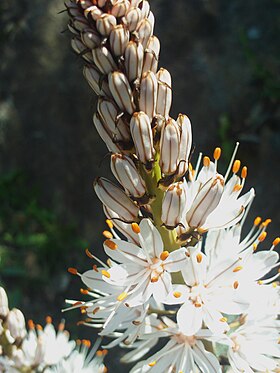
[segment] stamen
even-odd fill
[[[29,329],[35,330],[33,329],[35,329],[35,325],[33,321],[34,320],[28,320],[28,325]]]
[[[234,289],[237,289],[239,285],[239,282],[237,281],[235,281],[233,285]]]
[[[40,324],[36,324],[36,328],[38,331],[42,331],[43,329],[43,328]]]
[[[203,305],[201,303],[197,302],[195,302],[194,305],[196,308],[199,308]]]
[[[109,229],[113,229],[114,226],[112,220],[108,219],[106,219],[106,224],[108,225]]]
[[[152,367],[156,365],[156,361],[154,361],[148,364],[151,368]]]
[[[214,151],[213,156],[215,160],[219,160],[221,155],[221,149],[220,147],[216,147]]]
[[[241,173],[241,177],[244,179],[247,177],[248,171],[246,166],[245,165],[242,169]]]
[[[263,232],[262,232],[260,236],[258,238],[259,242],[263,242],[265,239],[267,235],[267,232],[265,231]]]
[[[111,277],[110,273],[108,271],[104,270],[101,271],[101,272],[104,277],[109,278]]]
[[[178,291],[174,291],[176,292],[173,292],[173,296],[176,298],[180,298],[182,295],[182,293]]]
[[[78,273],[77,269],[72,267],[69,267],[68,270],[68,272],[74,275],[77,275]]]
[[[102,234],[103,234],[104,237],[108,239],[112,239],[113,237],[113,235],[110,231],[104,230]]]
[[[158,277],[152,277],[151,280],[152,283],[154,283],[158,281]]]
[[[242,185],[238,184],[236,184],[233,189],[233,192],[237,192],[241,190],[242,189]]]
[[[267,219],[262,223],[262,227],[266,227],[265,228],[273,221],[271,219]]]
[[[257,249],[258,246],[255,242],[252,246],[254,253]]]
[[[222,317],[222,319],[221,317],[219,321],[222,322],[227,322],[228,319],[226,317]]]
[[[133,223],[132,222],[131,227],[134,233],[139,234],[140,232],[140,228],[138,224],[137,223]]]
[[[91,259],[93,259],[99,263],[104,267],[106,267],[104,268],[108,267],[105,263],[98,258],[89,251],[89,249],[86,249],[85,251],[87,256]],[[96,264],[95,266],[94,264],[93,268],[97,273],[98,271]]]
[[[210,158],[208,156],[204,156],[203,161],[203,166],[205,167],[209,167],[211,162],[210,163]]]
[[[243,269],[243,267],[242,266],[238,266],[234,268],[233,271],[234,273],[239,271]]]
[[[202,254],[200,253],[199,252],[196,256],[196,259],[198,263],[201,263],[203,258]]]
[[[86,289],[81,288],[80,291],[81,294],[88,295],[89,291]]]
[[[257,216],[259,217],[256,217],[254,221],[254,225],[257,226],[260,224],[262,219],[260,218],[262,217]]]
[[[104,241],[104,243],[108,248],[112,250],[116,250],[118,247],[118,245],[114,242],[108,239]]]
[[[200,151],[196,165],[194,171],[195,169],[195,173],[193,175],[194,181],[196,176],[198,172],[198,171],[201,161],[202,157],[202,153]]]
[[[52,323],[52,319],[51,316],[47,316],[46,318],[46,322],[47,324],[51,324]]]
[[[233,152],[232,157],[229,164],[229,165],[224,179],[225,183],[228,177],[232,166],[237,152],[239,146],[239,142],[237,142],[235,148]]]
[[[239,171],[241,164],[240,160],[235,160],[232,168],[232,172],[235,174]]]
[[[169,256],[170,255],[168,251],[163,251],[160,255],[160,259],[163,261],[167,259]]]
[[[278,245],[280,242],[280,237],[278,237],[274,239],[273,244],[274,247]]]
[[[117,298],[117,300],[121,302],[122,301],[127,298],[128,294],[125,292],[121,293]]]

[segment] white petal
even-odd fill
[[[192,302],[187,301],[179,310],[177,314],[177,320],[179,327],[179,328],[185,335],[190,336],[194,335],[201,327],[202,325],[202,308],[204,307],[195,307]]]
[[[165,269],[169,272],[177,272],[181,270],[186,266],[188,259],[186,255],[186,249],[184,248],[180,248],[182,249],[179,249],[170,253],[169,257],[163,262],[164,266],[164,270]]]
[[[158,259],[163,250],[163,243],[160,234],[156,228],[149,219],[143,219],[140,224],[140,228],[141,234],[139,237],[141,246],[146,248],[151,256],[153,258],[157,257]]]

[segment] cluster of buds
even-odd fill
[[[274,357],[280,356],[275,342],[279,332],[269,333],[270,325],[277,325],[279,298],[278,274],[268,274],[279,266],[278,255],[274,250],[280,239],[274,240],[270,252],[256,252],[259,244],[265,239],[268,220],[261,224],[257,222],[246,238],[241,240],[241,229],[255,194],[253,188],[242,195],[248,170],[236,157],[238,143],[224,175],[219,172],[219,161],[222,151],[218,146],[213,153],[213,158],[199,154],[195,167],[191,164],[192,132],[190,119],[182,113],[175,120],[170,113],[172,102],[172,81],[170,73],[159,65],[160,41],[153,35],[155,22],[148,0],[68,0],[65,5],[70,18],[69,28],[73,35],[72,48],[85,60],[84,75],[93,91],[98,95],[97,111],[93,116],[93,123],[111,154],[111,170],[118,184],[99,176],[94,183],[94,190],[102,203],[109,229],[103,232],[105,237],[104,250],[110,259],[105,264],[87,250],[87,255],[101,265],[81,274],[73,267],[68,272],[80,276],[86,287],[81,294],[90,296],[90,300],[78,302],[70,301],[70,309],[81,308],[89,317],[83,324],[101,328],[100,335],[114,338],[107,347],[112,347],[121,343],[136,349],[124,356],[124,361],[131,362],[141,357],[155,345],[162,336],[170,339],[167,345],[152,358],[136,365],[131,372],[204,372],[215,373],[223,371],[215,354],[206,350],[201,340],[206,340],[208,345],[215,341],[228,346],[227,361],[235,372],[272,371],[278,366],[269,356],[269,348],[263,353],[259,349],[252,355],[246,353],[246,344],[258,331],[250,328],[251,323],[262,325],[261,335],[267,333],[271,338],[269,344]],[[255,296],[264,295],[266,305],[255,319],[252,310]],[[271,293],[273,293],[272,311],[266,325],[262,323]],[[244,328],[248,336],[248,341],[241,338]],[[225,254],[225,244],[233,251]],[[176,317],[176,324],[165,315]],[[180,309],[174,312],[174,305],[180,305]],[[230,313],[233,323],[227,321]],[[236,331],[233,335],[230,324]]]
[[[50,373],[78,373],[76,372],[86,373],[92,371],[99,373],[105,373],[107,370],[103,363],[104,358],[106,351],[97,350],[100,343],[99,339],[88,354],[91,344],[89,340],[78,341],[76,342],[69,340],[69,333],[64,330],[64,322],[60,322],[57,333],[54,327],[50,315],[46,319],[46,325],[44,328],[38,324],[36,326],[32,320],[28,320],[28,329],[26,326],[25,318],[22,312],[15,308],[9,311],[8,298],[5,289],[0,286],[0,372],[8,372],[37,373],[43,372]]]

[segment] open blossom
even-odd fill
[[[148,219],[143,219],[139,226],[134,224],[135,230],[139,234],[140,247],[125,241],[116,239],[106,240],[104,244],[105,251],[112,259],[120,264],[113,265],[103,276],[104,280],[112,285],[123,286],[126,288],[123,297],[129,306],[135,306],[143,304],[153,295],[154,299],[159,302],[163,300],[170,291],[172,287],[170,273],[179,271],[186,265],[187,259],[184,248],[175,251],[171,253],[164,251],[163,243],[159,232]]]
[[[164,317],[165,327],[151,334],[141,336],[143,345],[145,345],[146,341],[152,341],[159,338],[169,337],[169,340],[163,348],[146,360],[138,363],[129,373],[144,373],[181,372],[196,373],[200,372],[215,373],[221,373],[221,368],[219,362],[215,355],[205,349],[202,340],[206,340],[213,334],[208,330],[201,330],[194,335],[190,336],[186,336],[179,328],[178,325],[168,318]],[[140,344],[137,350],[139,350],[142,346]]]

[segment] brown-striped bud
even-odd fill
[[[142,44],[144,49],[146,48],[148,41],[152,34],[152,26],[149,20],[145,18],[139,23],[136,30],[138,37],[139,40]]]
[[[116,141],[122,141],[127,142],[131,139],[129,127],[125,124],[121,118],[118,118],[118,111],[116,105],[112,101],[105,98],[99,98],[98,101],[97,109],[103,121],[109,129],[114,136]]]
[[[156,113],[161,115],[167,119],[169,117],[169,113],[171,106],[172,101],[171,76],[168,70],[161,68],[158,72],[157,74],[158,84],[157,103],[156,108]]]
[[[79,3],[83,9],[85,9],[92,5],[92,4],[91,0],[80,0],[76,2]]]
[[[118,25],[111,31],[109,39],[110,43],[111,49],[114,55],[118,57],[124,54],[125,49],[129,41],[129,34],[128,30],[123,26],[125,25]]]
[[[140,85],[140,89],[139,106],[140,110],[145,112],[148,116],[150,120],[151,121],[155,115],[155,114],[157,95],[158,84],[157,79],[154,73],[150,71],[149,71],[145,74],[144,74]]]
[[[80,16],[80,11],[77,5],[78,4],[76,4],[71,1],[66,1],[65,4],[65,6],[69,15],[72,17],[75,17]]]
[[[162,212],[161,219],[164,224],[169,228],[173,229],[182,221],[182,217],[185,210],[187,198],[186,189],[183,182],[178,182],[171,185],[167,190],[164,197],[162,205]]]
[[[159,163],[163,174],[167,175],[175,173],[177,168],[178,162],[179,151],[180,135],[178,125],[174,119],[170,118],[166,122],[164,127],[161,132],[160,145],[160,159]]]
[[[8,302],[8,298],[6,292],[3,287],[0,287],[0,317],[6,317],[9,311]]]
[[[80,32],[84,31],[87,27],[88,29],[88,23],[86,19],[82,16],[78,16],[73,18],[73,24],[74,28]]]
[[[104,205],[108,207],[118,214],[122,220],[129,222],[134,221],[138,219],[139,207],[126,195],[124,191],[110,181],[104,178],[97,178],[94,183],[94,189],[98,197]]]
[[[117,66],[111,54],[108,49],[104,46],[100,46],[100,47],[93,49],[92,52],[94,62],[101,73],[106,74],[106,75],[113,71],[117,69]]]
[[[140,198],[146,193],[145,184],[143,180],[139,174],[135,165],[131,159],[127,156],[122,154],[113,154],[111,157],[111,169],[114,175],[119,182],[125,190],[127,194],[131,195],[136,198]]]
[[[152,32],[151,32],[153,35],[155,23],[155,17],[152,11],[150,11],[149,14],[148,18],[147,18],[151,25]]]
[[[142,74],[144,74],[149,71],[151,71],[155,73],[157,72],[159,58],[160,48],[160,44],[159,39],[155,36],[153,35],[149,38],[145,52],[144,59],[143,69]]]
[[[16,339],[20,339],[24,338],[26,334],[25,321],[23,313],[18,309],[15,308],[8,312],[6,323],[12,337],[12,338]]]
[[[177,174],[180,177],[184,175],[187,171],[188,170],[189,158],[190,153],[192,144],[192,134],[191,123],[189,119],[186,115],[180,114],[179,115],[177,119],[177,123],[179,127],[180,133],[180,144],[179,155],[178,159],[179,163]]]
[[[100,34],[104,36],[109,36],[110,33],[114,28],[117,24],[116,18],[112,15],[111,14],[103,13],[96,21],[96,27]]]
[[[85,9],[84,14],[86,18],[90,15],[93,20],[96,21],[103,13],[103,11],[98,7],[94,5],[91,6]]]
[[[84,59],[88,62],[92,63],[93,61],[93,60],[91,52],[86,52],[87,49],[81,40],[77,37],[71,39],[71,45],[73,49],[77,54],[82,55],[83,59]]]
[[[86,47],[90,49],[93,49],[100,45],[101,41],[99,34],[95,30],[91,29],[85,29],[81,34],[81,38]]]
[[[123,73],[116,71],[112,72],[114,73],[110,73],[108,78],[110,91],[111,91],[112,95],[120,109],[125,111],[131,114],[133,113],[135,109],[135,104],[134,106],[132,91],[129,82],[127,78]]]
[[[142,163],[146,164],[153,160],[155,152],[153,145],[153,138],[151,126],[149,118],[146,113],[142,112],[138,112],[133,114],[130,123],[130,129],[133,140],[135,147],[137,156]]]
[[[102,8],[103,7],[106,5],[107,0],[96,0],[97,2],[98,7]]]
[[[105,143],[109,151],[114,152],[120,152],[121,150],[119,143],[115,142],[114,141],[114,136],[107,126],[103,122],[98,114],[95,113],[93,116],[93,122],[98,133],[101,138]]]
[[[140,78],[142,71],[144,54],[144,50],[142,44],[134,41],[130,41],[127,46],[125,51],[124,60],[125,67],[126,71],[126,73],[130,82],[134,82],[136,79]]]
[[[131,5],[130,5],[132,9],[133,7],[137,8],[142,1],[143,0],[130,0]]]
[[[111,97],[111,93],[108,84],[102,77],[99,71],[92,67],[84,67],[83,72],[85,78],[90,86],[94,91],[97,95],[105,95]]]
[[[106,206],[104,205],[103,204],[103,209],[106,216],[109,219],[113,222],[113,226],[127,238],[129,242],[133,242],[137,244],[139,244],[139,235],[133,231],[132,226],[130,223],[126,223],[120,220],[120,216],[112,210]]]
[[[150,5],[148,1],[147,0],[143,0],[141,6],[142,17],[144,18],[148,18],[150,11]]]
[[[132,8],[126,13],[124,21],[129,31],[132,32],[136,30],[139,24],[142,19],[142,14],[140,9],[138,8]]]
[[[193,228],[197,228],[201,227],[205,222],[207,218],[214,210],[218,205],[221,199],[224,187],[224,181],[221,175],[217,175],[217,176],[210,179],[205,183],[203,184],[195,198],[190,209],[187,213],[186,218],[188,225]]]
[[[122,17],[125,15],[128,10],[130,6],[130,4],[128,0],[114,0],[113,2],[112,0],[113,8],[112,6],[111,14],[117,18]]]

